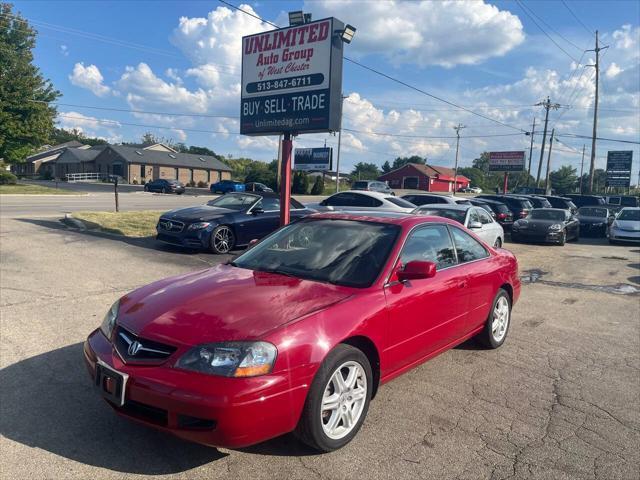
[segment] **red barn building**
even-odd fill
[[[378,180],[387,182],[391,188],[400,189],[411,189],[435,192],[454,192],[454,170],[449,168],[437,166],[409,163],[397,169],[380,176]],[[470,185],[470,179],[458,173],[457,180],[457,185],[455,191]]]

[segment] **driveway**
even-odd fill
[[[0,363],[0,447],[3,479],[73,478],[78,479],[166,478],[345,479],[467,479],[492,478],[599,479],[638,479],[640,466],[640,296],[640,249],[636,247],[611,247],[598,240],[558,247],[508,245],[517,255],[525,282],[520,303],[514,309],[512,328],[504,346],[496,351],[482,350],[471,341],[443,354],[381,388],[356,439],[342,450],[321,456],[297,443],[290,435],[241,451],[209,448],[187,443],[118,417],[94,392],[82,359],[81,342],[100,322],[110,304],[125,292],[157,279],[206,267],[229,258],[161,249],[147,239],[122,241],[109,237],[66,230],[55,218],[10,218],[4,215],[0,222],[0,304],[1,322]]]

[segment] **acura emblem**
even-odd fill
[[[135,341],[129,345],[128,350],[128,354],[131,356],[135,356],[143,346],[140,342],[136,341]]]

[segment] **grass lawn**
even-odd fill
[[[72,191],[67,189],[46,187],[45,186],[26,184],[17,184],[13,185],[5,184],[0,186],[0,194],[30,194],[37,195],[78,195],[82,193]]]
[[[76,212],[72,214],[74,218],[83,222],[88,229],[97,230],[129,237],[143,237],[154,236],[156,233],[155,227],[160,216],[165,211],[153,211],[112,212]]]

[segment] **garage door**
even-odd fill
[[[419,187],[419,181],[418,177],[405,177],[403,180],[403,188],[406,189],[418,189]]]

